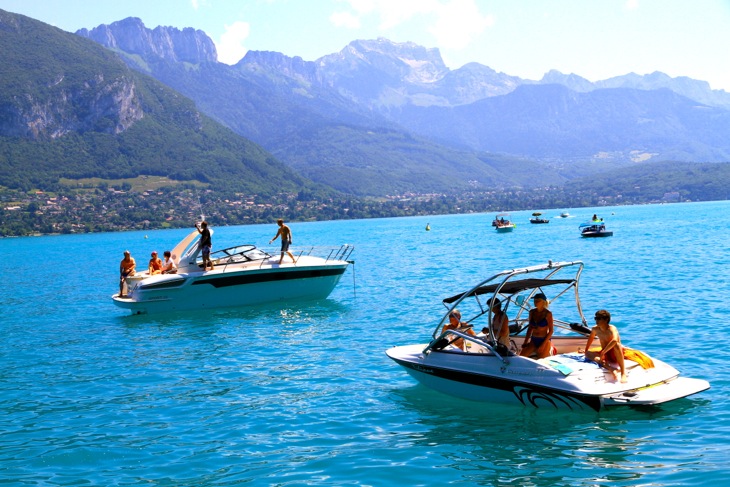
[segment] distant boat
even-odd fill
[[[602,237],[606,237],[613,236],[613,232],[606,230],[605,223],[601,220],[587,222],[580,225],[579,228],[582,237],[591,238]]]
[[[560,215],[561,218],[566,218],[570,216],[571,215],[567,212],[562,212]]]
[[[530,219],[530,223],[535,224],[544,224],[549,223],[549,220],[541,217],[542,213],[538,212],[535,212],[531,215],[534,217]]]
[[[509,213],[502,213],[497,215],[491,225],[495,227],[498,233],[504,233],[513,231],[516,226],[511,220]]]

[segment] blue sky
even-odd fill
[[[216,43],[220,61],[232,64],[244,56],[247,50],[269,50],[312,61],[324,55],[339,52],[352,40],[384,37],[396,42],[410,41],[429,48],[438,48],[447,66],[453,70],[469,62],[477,62],[507,74],[537,80],[551,69],[576,74],[593,81],[629,73],[646,74],[659,70],[673,77],[685,76],[709,82],[712,88],[730,91],[730,0],[113,0],[0,0],[0,9],[26,15],[71,32],[83,27],[90,28],[132,16],[140,18],[149,29],[161,25],[204,30]]]

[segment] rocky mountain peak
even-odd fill
[[[181,30],[174,27],[159,26],[152,30],[148,29],[140,18],[130,17],[108,25],[102,24],[90,30],[80,29],[76,34],[93,40],[109,48],[119,49],[128,53],[140,55],[146,60],[160,58],[175,62],[188,62],[194,64],[209,62],[217,62],[217,53],[214,42],[202,31],[188,27]]]
[[[342,69],[346,66],[355,71],[360,69],[365,65],[387,77],[409,83],[433,83],[443,78],[449,71],[442,59],[439,50],[434,48],[426,48],[411,42],[398,43],[382,38],[374,40],[357,40],[352,42],[337,54],[325,56],[318,61],[321,67],[329,67],[340,63]]]

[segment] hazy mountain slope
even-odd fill
[[[609,155],[614,159],[625,162],[644,156],[662,159],[682,159],[694,161],[730,161],[730,111],[705,106],[667,90],[605,89],[579,93],[559,85],[525,85],[507,95],[480,100],[472,104],[456,107],[404,107],[396,118],[404,126],[416,133],[475,150],[507,153],[540,159],[589,160]]]

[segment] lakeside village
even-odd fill
[[[206,188],[161,187],[154,190],[134,191],[128,184],[124,187],[101,186],[92,190],[71,188],[53,192],[35,191],[27,192],[0,188],[0,237],[52,234],[61,234],[189,227],[191,222],[200,220],[202,214],[213,226],[270,223],[281,217],[288,221],[335,220],[464,213],[480,213],[537,209],[566,208],[670,202],[680,201],[678,193],[667,193],[660,201],[642,201],[617,196],[603,196],[595,194],[566,195],[562,188],[551,188],[464,193],[456,195],[442,194],[407,194],[376,198],[359,198],[344,196],[323,196],[308,192],[282,193],[273,196],[234,194],[222,194]]]

